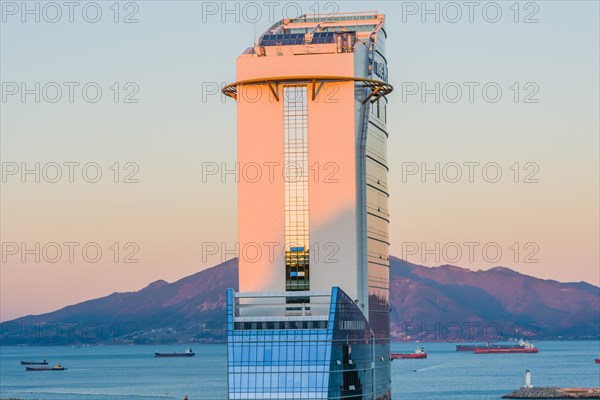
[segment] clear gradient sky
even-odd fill
[[[472,11],[458,3],[427,3],[430,10],[439,9],[439,15],[423,13],[421,2],[308,2],[256,3],[263,17],[241,3],[227,3],[231,12],[226,13],[221,2],[145,1],[119,5],[118,17],[110,2],[96,2],[103,14],[96,18],[96,7],[82,1],[74,10],[71,24],[67,7],[55,24],[56,10],[40,8],[40,22],[16,9],[22,2],[2,2],[1,40],[1,154],[4,172],[1,197],[3,258],[0,273],[0,321],[32,313],[40,313],[116,291],[135,291],[160,278],[171,282],[232,257],[222,248],[210,256],[206,251],[211,242],[234,248],[237,233],[236,184],[233,175],[202,177],[209,165],[233,167],[236,159],[236,109],[234,101],[211,93],[215,86],[235,81],[235,58],[275,20],[305,12],[353,11],[375,9],[386,14],[388,78],[395,87],[388,105],[391,254],[430,266],[449,263],[472,269],[486,269],[500,265],[542,278],[600,284],[599,235],[599,2],[542,1],[517,4],[518,16],[512,2],[479,2]],[[21,167],[33,168],[40,162],[40,183],[33,174],[21,176]],[[38,242],[40,261],[24,251],[22,244],[33,250]],[[439,162],[439,183],[433,173],[421,176],[422,168],[434,170]],[[99,168],[103,174],[96,183],[87,183]],[[102,96],[93,104],[95,86],[102,88]],[[35,102],[35,83],[40,82],[40,102]],[[34,93],[21,97],[22,82]],[[124,262],[127,255],[134,252],[137,263]],[[55,181],[57,163],[61,166],[62,178]],[[103,251],[99,260],[93,263],[97,246]],[[73,184],[68,177],[70,162],[74,169]],[[432,89],[422,100],[421,89]],[[73,102],[69,101],[69,84],[73,89]],[[122,23],[126,16],[138,23]],[[84,180],[82,165],[89,164]],[[74,248],[72,263],[67,252]],[[498,169],[503,175],[494,183]],[[87,99],[81,89],[87,84]],[[56,84],[63,89],[58,98]]]

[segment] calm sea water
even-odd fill
[[[185,346],[104,346],[75,348],[67,347],[0,347],[0,398],[15,397],[24,399],[55,400],[128,400],[161,398],[182,399],[188,394],[190,400],[226,400],[226,347],[222,345],[203,345],[193,347],[197,357],[182,359],[158,359],[153,356],[154,351],[182,351]],[[429,356],[426,360],[397,360],[392,363],[393,398],[409,400],[497,400],[503,394],[523,386],[525,369],[531,369],[534,386],[600,387],[600,367],[593,360],[600,352],[600,342],[539,342],[540,354],[478,355],[454,351],[455,345],[440,343],[423,344]],[[60,372],[27,372],[18,362],[22,360],[36,360],[45,358],[51,363],[60,361],[69,370]],[[395,352],[412,352],[415,346],[398,342],[391,347]]]

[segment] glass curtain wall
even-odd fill
[[[309,231],[308,178],[309,168],[308,163],[307,86],[285,86],[283,90],[284,108],[284,140],[285,216],[285,249],[286,291],[305,291],[310,289],[309,260]],[[291,298],[289,302],[306,302],[301,299]]]

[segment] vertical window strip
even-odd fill
[[[286,290],[309,290],[309,226],[308,203],[308,139],[307,116],[307,86],[284,86],[284,148],[285,202],[285,252],[286,274]]]

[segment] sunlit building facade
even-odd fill
[[[388,83],[385,39],[384,16],[374,11],[327,16],[307,15],[277,22],[237,59],[237,81],[224,89],[224,93],[237,101],[239,181],[238,185],[239,273],[239,292],[227,291],[229,399],[391,399],[389,347],[389,266],[387,163],[387,94],[393,89]]]

